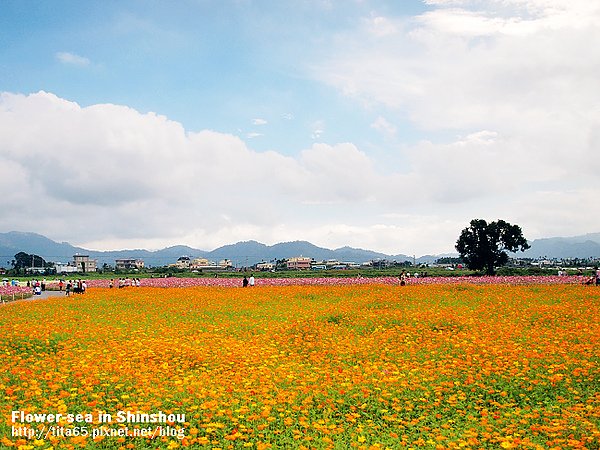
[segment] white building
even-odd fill
[[[83,255],[77,254],[73,256],[74,262],[75,267],[77,272],[84,272],[82,273],[91,272],[97,272],[97,261],[90,259],[89,255]]]
[[[60,274],[75,273],[77,272],[77,267],[72,263],[67,263],[55,262],[54,266],[56,270],[56,274]]]

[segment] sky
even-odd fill
[[[303,239],[332,250],[347,245],[391,254],[422,255],[452,252],[460,232],[472,219],[503,220],[520,225],[527,239],[576,235],[600,231],[600,3],[587,0],[293,0],[278,2],[263,0],[123,0],[89,1],[1,0],[0,15],[0,231],[31,231],[92,250],[144,248],[152,250],[182,244],[205,250],[252,239],[267,244]]]

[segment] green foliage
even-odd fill
[[[443,257],[436,260],[437,265],[438,264],[461,264],[465,262],[459,257]]]
[[[37,255],[32,254],[28,254],[24,252],[18,252],[14,257],[14,269],[25,269],[33,267],[46,267],[47,265],[46,261],[41,257]]]
[[[520,227],[501,220],[488,223],[482,219],[472,219],[469,227],[462,230],[455,247],[464,261],[470,269],[482,271],[489,275],[494,275],[496,266],[504,266],[508,261],[507,251],[515,252],[519,250],[524,251],[530,247],[523,235]]]
[[[550,269],[535,267],[518,268],[514,267],[502,267],[497,270],[497,274],[503,276],[544,276],[555,275],[556,271],[554,268]]]

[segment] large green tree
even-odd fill
[[[18,271],[23,270],[34,267],[40,268],[44,268],[48,267],[48,263],[41,257],[37,255],[33,254],[28,254],[24,252],[20,252],[14,255],[13,268]]]
[[[501,220],[488,223],[482,219],[472,219],[469,227],[462,230],[455,247],[469,269],[483,271],[490,275],[494,275],[495,267],[505,265],[508,261],[507,251],[513,252],[526,250],[530,247],[523,235],[520,227]]]

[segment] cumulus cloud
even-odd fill
[[[401,183],[402,189],[418,184],[421,198],[442,209],[452,204],[466,215],[508,214],[537,230],[545,229],[541,216],[514,199],[555,197],[557,202],[551,209],[572,211],[570,204],[586,204],[590,191],[598,193],[598,168],[596,154],[600,116],[597,99],[600,95],[600,86],[595,80],[600,68],[600,54],[588,44],[600,40],[600,4],[583,0],[568,2],[557,0],[432,0],[427,2],[432,8],[420,16],[409,19],[387,18],[368,21],[362,31],[336,39],[344,45],[335,46],[313,76],[373,109],[376,104],[405,116],[423,131],[442,138],[402,147],[403,160],[408,163],[407,178],[413,183]],[[589,215],[573,213],[571,233],[589,229]],[[378,33],[375,26],[387,22],[386,29],[396,32]],[[378,119],[371,127],[381,130],[386,129],[386,123]]]
[[[0,228],[36,231],[57,239],[102,249],[137,246],[152,248],[182,243],[206,249],[248,238],[270,243],[293,239],[307,239],[324,246],[354,245],[392,253],[451,251],[456,234],[474,217],[511,219],[542,234],[557,208],[591,224],[599,220],[597,209],[584,207],[598,192],[585,183],[586,174],[574,179],[568,195],[558,191],[552,183],[569,174],[562,160],[538,166],[556,169],[537,172],[517,158],[515,138],[490,129],[474,132],[444,144],[424,141],[408,149],[407,167],[382,173],[373,158],[350,142],[330,145],[317,142],[294,157],[273,151],[255,152],[236,136],[210,131],[191,132],[166,117],[152,113],[143,114],[126,106],[100,104],[83,107],[46,92],[28,95],[0,94],[0,153],[3,163],[0,169],[0,188],[11,195],[2,196],[0,206],[11,213],[0,217]],[[597,136],[592,134],[581,142],[595,142]],[[570,230],[590,231],[571,225]]]
[[[0,182],[5,192],[14,192],[13,196],[3,196],[2,203],[12,211],[0,219],[2,229],[26,229],[42,232],[58,239],[91,243],[97,247],[103,242],[124,243],[182,242],[203,247],[228,243],[232,240],[264,238],[269,241],[277,227],[288,221],[302,222],[315,213],[310,205],[328,204],[331,213],[349,202],[367,202],[376,191],[377,174],[369,157],[351,144],[328,145],[316,144],[295,158],[275,152],[254,152],[238,137],[212,131],[188,132],[179,123],[153,113],[142,114],[128,107],[110,104],[100,104],[83,107],[45,91],[26,96],[3,92],[0,97],[0,139],[4,144],[0,149],[3,161]],[[44,228],[39,229],[41,216]]]
[[[341,200],[350,201],[366,201],[373,198],[377,179],[380,175],[375,170],[369,157],[358,149],[352,144],[340,144],[333,146],[322,144],[315,144],[309,149],[305,150],[301,153],[300,162],[305,174],[306,184],[305,189],[306,195],[305,199],[310,202],[324,202],[329,203]]]

